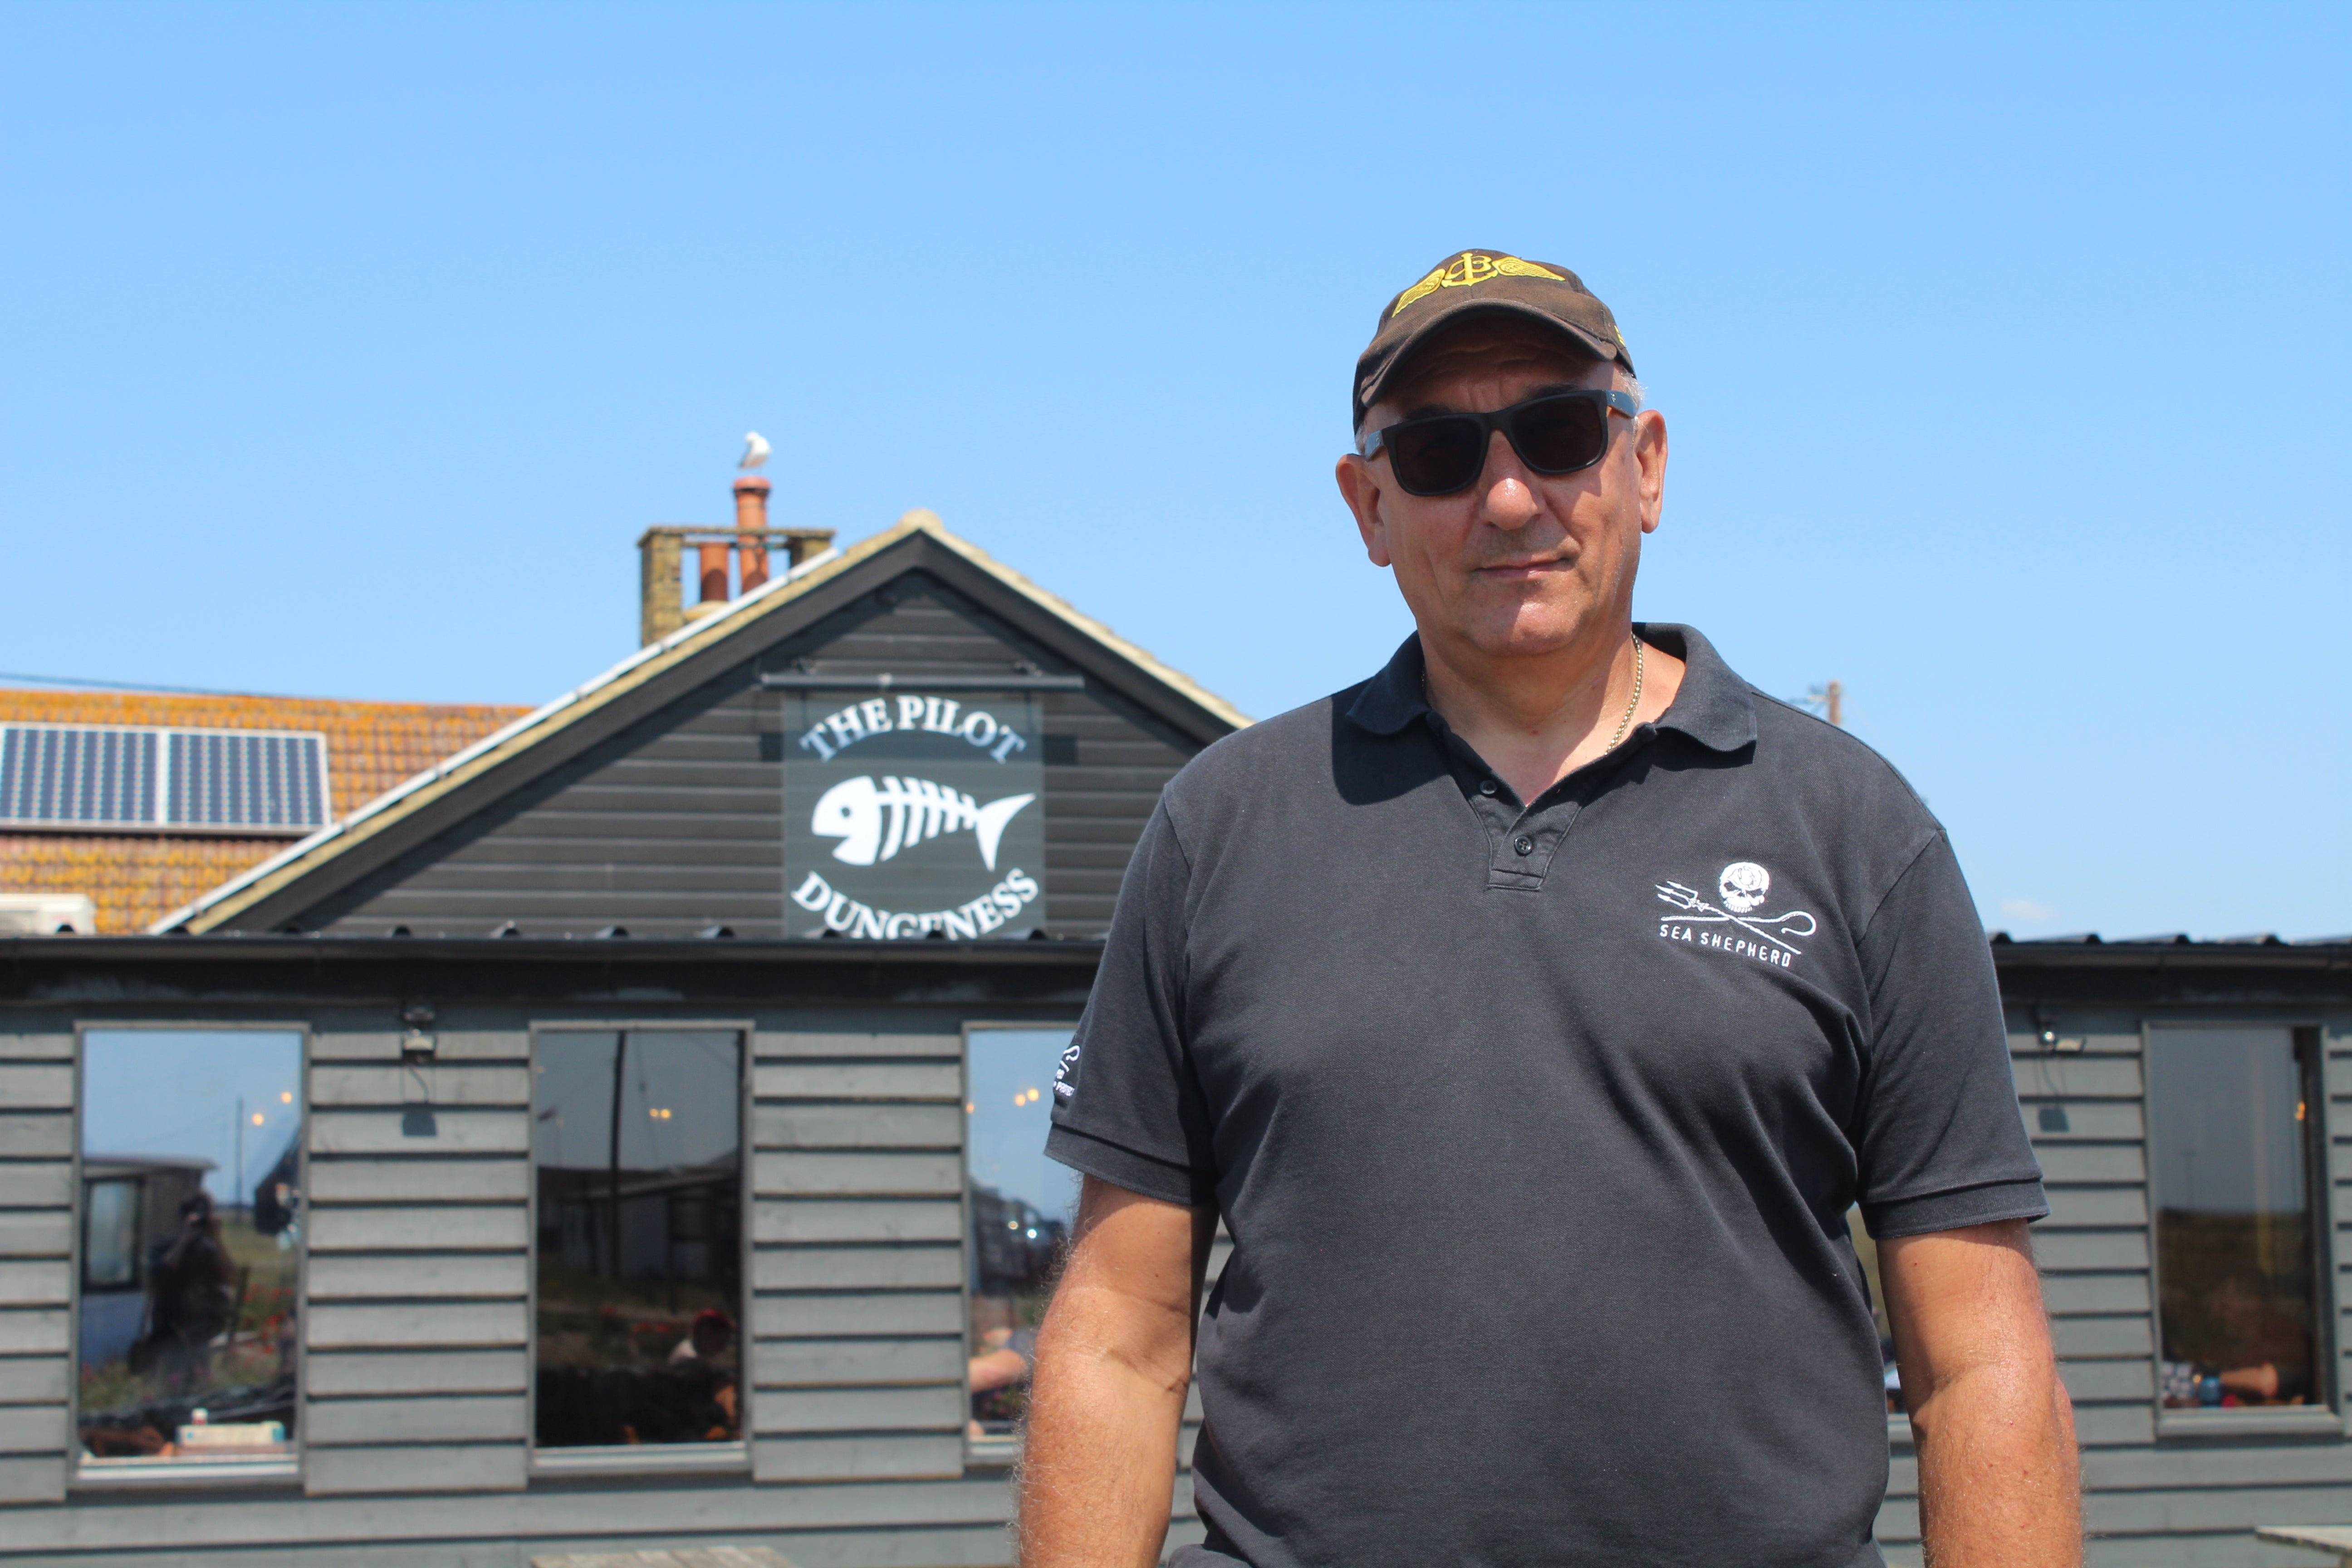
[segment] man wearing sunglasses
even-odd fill
[[[2023,1226],[2047,1209],[2018,1113],[1988,948],[1944,833],[1897,774],[1853,739],[1748,687],[1695,629],[1631,618],[1640,552],[1660,521],[1668,443],[1610,313],[1566,268],[1477,250],[1454,255],[1388,303],[1354,379],[1355,446],[1337,475],[1372,563],[1392,572],[1417,628],[1371,680],[1220,742],[1171,782],[1130,863],[1092,998],[1056,1086],[1050,1153],[1085,1173],[1076,1243],[1037,1345],[1020,1523],[1024,1568],[1152,1564],[1166,1531],[1189,1383],[1200,1387],[1190,1487],[1207,1540],[1175,1553],[1182,1568],[1433,1568],[1433,1564],[1867,1568],[1889,1468],[1879,1336],[1846,1215],[1855,1205],[1874,1237],[1917,1451],[1923,1533],[1938,1568],[2073,1568],[2081,1560],[2071,1412],[2056,1372]],[[1233,1248],[1202,1312],[1198,1293],[1221,1218]]]

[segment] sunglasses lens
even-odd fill
[[[1409,493],[1420,495],[1448,495],[1471,484],[1483,466],[1486,436],[1476,420],[1439,416],[1391,426],[1382,435],[1399,485]]]
[[[1521,406],[1511,426],[1513,444],[1526,464],[1542,473],[1558,474],[1580,470],[1598,461],[1606,449],[1609,433],[1606,408],[1595,400],[1573,397],[1555,397],[1534,400]]]

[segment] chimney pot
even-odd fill
[[[772,484],[764,476],[744,475],[732,483],[736,506],[741,592],[747,593],[765,584],[769,576],[769,557],[764,535],[768,526],[768,500]]]

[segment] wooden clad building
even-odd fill
[[[764,1544],[808,1568],[1003,1563],[1020,1360],[1062,1218],[1035,1168],[1041,1084],[1086,999],[1120,873],[1161,784],[1189,757],[1245,720],[1192,683],[916,513],[883,536],[797,566],[169,915],[150,936],[0,939],[0,1564],[513,1565],[565,1548]],[[2040,1256],[2084,1448],[2096,1563],[2292,1563],[2254,1525],[2352,1522],[2341,1237],[2352,1220],[2352,943],[1997,943],[2021,1105],[2053,1194]],[[1916,1562],[1916,1479],[1904,1418],[1889,1415],[1891,1494],[1879,1528],[1891,1561]],[[1197,1535],[1180,1476],[1172,1541]],[[209,1092],[234,1118],[180,1102]]]

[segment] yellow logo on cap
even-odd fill
[[[1565,282],[1563,276],[1544,267],[1510,256],[1465,251],[1434,270],[1401,295],[1391,311],[1391,317],[1420,300],[1443,288],[1470,287],[1499,276],[1538,278]]]

